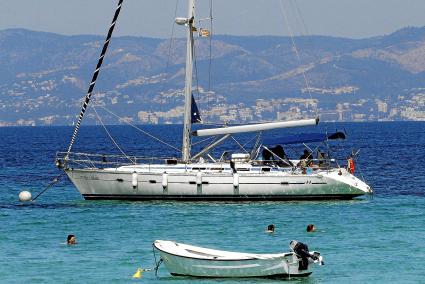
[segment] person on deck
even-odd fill
[[[263,160],[266,165],[271,163],[273,161],[273,157],[271,152],[269,150],[265,149],[263,149],[262,154]]]
[[[350,155],[347,159],[347,169],[349,173],[354,174],[355,170],[355,165],[354,160],[352,155]]]
[[[300,160],[305,160],[310,159],[312,155],[311,154],[306,148],[303,153],[300,157]]]
[[[317,157],[319,168],[323,167],[324,166],[325,154],[326,153],[321,152],[319,148],[317,151]]]
[[[307,167],[310,163],[311,158],[312,160],[312,155],[306,148],[303,153],[300,157],[300,161],[298,165],[302,167],[300,168],[304,168]]]
[[[291,162],[285,152],[282,146],[280,145],[278,145],[270,150],[274,151],[272,152],[279,158],[276,158],[277,164],[282,167],[284,167],[293,166]]]

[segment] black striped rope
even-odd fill
[[[90,101],[96,81],[98,77],[103,60],[110,42],[111,37],[117,20],[122,6],[123,0],[119,0],[117,7],[106,38],[104,44],[102,51],[100,56],[88,90],[80,113],[70,143],[65,157],[65,161],[67,160],[72,148],[79,130],[81,123],[87,107]]]

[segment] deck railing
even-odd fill
[[[59,167],[63,167],[72,168],[76,167],[81,168],[98,168],[113,167],[128,166],[138,164],[175,164],[178,162],[176,158],[162,157],[154,157],[132,156],[102,154],[80,153],[70,152],[66,159],[67,152],[56,152],[56,165]]]
[[[175,158],[165,157],[154,157],[132,156],[101,154],[79,153],[70,152],[66,160],[65,158],[67,154],[66,152],[56,152],[56,165],[60,168],[116,168],[122,166],[129,166],[139,164],[151,165],[155,164],[172,165],[182,162]],[[286,162],[273,160],[252,160],[246,161],[255,167],[257,172],[265,172],[278,169],[285,171],[290,171],[295,172],[307,170],[309,168],[313,170],[329,170],[336,167],[336,159],[312,159],[313,166],[305,166],[297,160],[291,160],[292,165]],[[224,170],[225,165],[231,166],[230,161],[222,161],[221,166]],[[213,166],[211,169],[203,168],[205,170],[211,170],[218,167]],[[244,171],[244,168],[237,167],[239,171]],[[249,168],[245,169],[251,172],[253,171],[248,169]]]

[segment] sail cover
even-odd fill
[[[280,144],[284,145],[293,144],[310,143],[317,142],[323,142],[328,140],[345,139],[345,134],[342,132],[337,132],[329,135],[326,133],[303,133],[282,137],[277,137],[273,138],[263,139],[264,144],[274,145],[276,144]]]
[[[313,126],[318,124],[319,120],[318,118],[314,119],[310,119],[291,121],[286,121],[265,123],[244,125],[238,126],[234,126],[218,128],[203,129],[192,132],[194,136],[205,136],[220,135],[231,134],[252,132],[269,130],[281,128],[301,127],[306,126]]]
[[[200,115],[200,113],[193,95],[192,93],[191,108],[191,122],[192,124],[197,123],[202,123],[202,119]]]

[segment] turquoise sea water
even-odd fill
[[[369,123],[336,125],[340,129],[345,128],[349,137],[346,147],[361,147],[358,169],[375,190],[373,198],[362,198],[350,201],[294,202],[249,202],[241,203],[84,201],[70,182],[65,180],[45,193],[33,204],[23,205],[18,202],[17,194],[25,188],[36,194],[59,172],[53,165],[55,151],[65,149],[72,129],[64,127],[42,128],[0,128],[0,283],[7,283],[218,283],[275,283],[281,280],[256,279],[206,280],[170,276],[162,265],[157,278],[153,272],[145,272],[140,280],[130,278],[138,267],[153,268],[154,260],[151,244],[156,239],[169,239],[212,248],[238,251],[270,253],[288,251],[289,240],[296,239],[307,243],[311,250],[319,250],[325,258],[325,266],[318,267],[309,278],[285,280],[289,282],[307,283],[424,283],[425,265],[425,216],[424,171],[420,161],[425,147],[425,123],[401,123]],[[131,151],[160,151],[158,144],[147,141],[143,136],[134,136],[126,127],[111,127],[120,138],[119,142]],[[88,127],[82,131],[77,149],[105,151],[101,129]],[[178,142],[178,126],[159,126],[149,129]],[[63,245],[69,233],[76,234],[78,243],[75,247]],[[277,226],[275,234],[266,234],[263,229],[272,222]],[[305,226],[313,222],[319,230],[314,233],[305,233]],[[85,138],[97,138],[84,145]],[[321,127],[335,128],[334,124]]]

